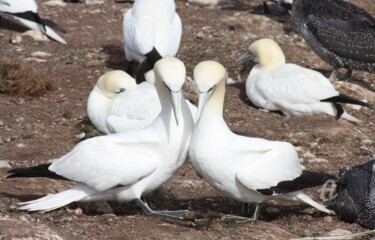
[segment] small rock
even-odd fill
[[[83,211],[81,208],[76,208],[78,209],[74,209],[73,212],[74,214],[78,216],[82,215]]]
[[[35,30],[31,30],[27,31],[21,34],[21,36],[28,36],[32,38],[37,41],[50,41],[46,35],[44,35],[41,31]]]
[[[330,232],[328,232],[328,236],[334,237],[332,236],[339,236],[350,235],[353,233],[347,230],[341,229],[337,229],[335,230],[334,230]]]
[[[325,216],[324,218],[325,222],[331,223],[333,219],[332,218],[331,216]]]
[[[188,3],[195,4],[203,6],[207,6],[214,7],[218,5],[220,1],[221,0],[188,0]]]
[[[306,151],[303,155],[304,158],[316,158],[316,156],[310,152],[308,151]]]
[[[275,214],[280,214],[280,210],[274,207],[269,207],[265,209],[267,210],[266,211],[267,213],[277,215]]]
[[[39,58],[42,58],[51,56],[52,54],[46,52],[40,51],[36,51],[32,53],[31,52],[31,56]]]
[[[21,143],[20,143],[16,145],[16,147],[20,148],[24,148],[27,146],[25,144]]]
[[[111,213],[107,214],[103,214],[102,216],[107,219],[112,218],[117,218],[117,216],[115,214]]]
[[[206,35],[202,32],[198,32],[200,33],[197,33],[196,37],[199,39],[204,39]]]
[[[226,83],[227,85],[231,85],[236,83],[236,82],[233,78],[229,78],[228,76]]]
[[[47,60],[39,58],[35,58],[34,57],[30,58],[23,58],[22,61],[29,62],[34,62],[43,63],[47,62]]]
[[[42,4],[49,6],[53,6],[64,7],[66,6],[66,3],[61,0],[52,0],[48,1]]]
[[[0,160],[0,168],[7,168],[7,169],[11,168],[11,166],[10,161],[6,160]]]
[[[18,219],[24,222],[29,222],[28,218],[30,218],[30,216],[28,215],[21,215],[21,217],[20,215]]]
[[[314,163],[326,163],[330,162],[326,159],[322,158],[314,158],[316,159],[311,159],[307,162]]]
[[[79,133],[81,134],[76,135],[76,138],[81,139],[82,139],[87,135],[83,132]]]
[[[10,41],[12,44],[17,44],[21,42],[22,41],[22,37],[21,36],[17,34],[18,35],[15,35],[11,36]]]

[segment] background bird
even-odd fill
[[[333,86],[328,79],[318,72],[313,70],[301,67],[295,64],[286,64],[284,55],[281,49],[277,43],[270,39],[261,39],[251,44],[248,51],[235,62],[241,64],[251,60],[258,62],[252,69],[246,81],[246,93],[249,99],[258,107],[271,111],[280,111],[286,115],[306,115],[319,114],[323,113],[352,121],[360,121],[347,113],[339,103],[346,103],[360,105],[372,108],[369,104],[339,93]]]
[[[123,22],[124,46],[126,59],[130,62],[144,63],[138,67],[137,76],[143,76],[143,74],[152,69],[156,61],[165,56],[175,56],[178,50],[181,38],[182,30],[181,20],[176,11],[174,0],[155,0],[151,1],[145,0],[136,0],[132,8],[126,12]]]
[[[361,165],[344,167],[340,172],[339,178],[337,182],[336,196],[333,200],[333,207],[339,218],[351,222],[356,222],[370,229],[375,229],[375,160],[371,160],[366,163]]]
[[[108,200],[125,201],[135,200],[145,213],[157,216],[180,218],[184,217],[185,211],[152,211],[145,202],[140,199],[143,194],[154,190],[170,178],[185,161],[191,132],[194,124],[190,111],[181,93],[181,88],[185,80],[185,66],[180,60],[168,57],[157,62],[155,66],[156,81],[155,85],[162,105],[162,109],[159,115],[149,127],[138,130],[92,138],[79,143],[74,149],[53,163],[48,169],[65,178],[78,182],[76,186],[56,194],[52,194],[33,201],[22,203],[21,209],[31,211],[50,211],[76,201],[104,201]]]
[[[246,221],[257,220],[260,211],[259,204],[270,199],[279,198],[304,202],[326,213],[333,213],[325,207],[314,201],[307,195],[300,190],[304,188],[321,185],[332,175],[302,171],[296,150],[293,145],[285,142],[269,141],[263,139],[246,137],[234,134],[228,127],[223,118],[223,109],[225,90],[225,82],[227,78],[227,73],[222,65],[213,61],[206,61],[198,64],[194,70],[194,77],[199,90],[199,100],[197,122],[192,135],[189,150],[189,155],[193,164],[201,176],[205,178],[209,184],[222,193],[244,203],[258,203],[252,219],[236,216],[227,216],[238,221]]]
[[[371,14],[349,2],[341,0],[293,0],[291,15],[294,24],[297,30],[308,44],[319,57],[335,68],[332,77],[334,79],[338,68],[345,68],[349,71],[342,78],[350,77],[353,69],[361,70],[373,73],[375,73],[375,19]]]
[[[65,32],[65,30],[52,21],[46,19],[42,19],[37,12],[38,8],[37,4],[36,4],[35,0],[7,0],[9,4],[8,6],[4,5],[0,5],[0,13],[4,15],[9,16],[19,21],[27,27],[31,29],[40,31],[47,36],[56,41],[65,44],[68,43],[56,33],[52,28],[58,29],[60,31]]]

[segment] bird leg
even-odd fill
[[[235,223],[240,223],[253,222],[257,221],[259,216],[261,207],[259,203],[256,203],[256,206],[255,211],[252,217],[250,218],[241,216],[233,215],[226,215],[222,217],[222,220],[233,220],[237,222]],[[243,209],[247,207],[246,206],[244,203],[243,208]]]
[[[161,217],[177,219],[184,219],[185,216],[188,211],[186,210],[166,211],[156,211],[151,209],[146,202],[142,200],[137,198],[136,200],[135,198],[136,203],[147,215]]]
[[[246,217],[248,215],[249,209],[249,203],[243,203],[242,205],[241,216]]]

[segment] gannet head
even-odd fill
[[[158,84],[157,81],[163,82],[169,93],[171,100],[173,110],[177,125],[178,125],[181,105],[181,98],[182,96],[181,89],[185,81],[186,71],[184,63],[180,60],[176,58],[172,57],[165,57],[155,63],[154,69],[155,79],[155,83]]]
[[[215,61],[203,61],[196,66],[194,70],[194,80],[195,80],[199,90],[199,101],[196,119],[196,123],[198,123],[201,116],[203,110],[206,104],[214,92],[215,92],[216,88],[221,82],[226,80],[228,75],[223,65]]]
[[[285,56],[283,52],[277,43],[271,39],[266,38],[258,40],[251,44],[247,52],[236,61],[236,64],[242,64],[246,62],[250,61],[259,62],[260,68],[266,70],[270,70],[279,66],[285,64]]]
[[[101,76],[98,80],[96,84],[96,86],[99,90],[101,94],[108,98],[112,99],[113,98],[118,94],[124,92],[128,89],[132,89],[132,88],[136,87],[136,81],[129,75],[125,72],[120,70],[113,70],[115,71],[110,71]]]

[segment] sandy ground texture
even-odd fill
[[[328,216],[306,205],[279,201],[264,203],[259,220],[255,223],[237,224],[221,221],[222,214],[240,214],[241,204],[221,195],[196,175],[195,171],[189,162],[180,170],[159,190],[147,197],[153,209],[190,209],[191,220],[182,221],[162,219],[147,216],[133,203],[76,203],[48,213],[30,213],[17,210],[15,205],[22,201],[30,200],[65,189],[73,183],[46,179],[5,179],[7,171],[11,168],[35,165],[51,161],[68,152],[82,139],[99,135],[86,116],[86,104],[88,95],[99,76],[112,69],[125,69],[127,65],[123,52],[122,17],[124,12],[131,7],[131,3],[116,3],[112,1],[92,5],[69,3],[64,6],[46,6],[43,1],[38,0],[41,15],[62,25],[69,32],[62,35],[69,44],[63,45],[53,41],[40,41],[21,34],[27,30],[22,25],[3,18],[0,23],[0,158],[0,239],[206,239],[284,239],[356,233],[366,231],[360,225],[342,222],[335,216]],[[341,167],[365,162],[375,155],[375,114],[370,109],[345,106],[346,110],[363,121],[357,124],[324,115],[293,117],[258,110],[247,99],[243,85],[252,66],[235,66],[234,61],[245,52],[249,44],[255,40],[264,37],[274,38],[285,51],[287,61],[330,73],[331,67],[319,59],[294,30],[288,16],[271,16],[262,14],[261,1],[226,1],[216,7],[205,7],[177,0],[177,10],[183,21],[183,34],[178,57],[186,64],[188,80],[192,78],[192,70],[199,61],[211,59],[219,61],[226,67],[235,83],[227,87],[224,115],[225,119],[232,130],[271,140],[288,141],[296,146],[304,169],[324,172],[337,175]],[[353,78],[347,81],[335,82],[335,86],[343,93],[375,104],[375,75],[354,70]],[[356,3],[375,15],[374,0],[352,0]],[[186,97],[196,103],[194,83],[188,82],[184,88]],[[319,188],[307,190],[319,202]],[[255,209],[252,205],[250,213]]]

